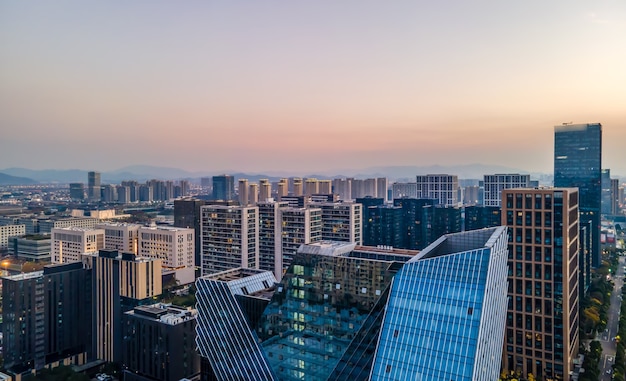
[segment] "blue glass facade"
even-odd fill
[[[442,237],[405,265],[394,279],[371,375],[370,380],[452,380],[459,381],[494,380],[498,378],[504,333],[506,302],[506,277],[507,237],[505,228],[499,227]]]

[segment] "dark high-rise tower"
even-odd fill
[[[602,190],[601,182],[602,128],[601,123],[555,126],[554,173],[554,187],[577,187],[579,191],[580,220],[583,225],[590,221],[592,228],[590,247],[593,267],[597,267],[600,263],[600,221]]]
[[[92,171],[88,173],[88,199],[92,201],[99,201],[101,197],[101,173]]]
[[[229,175],[221,175],[217,176],[213,176],[213,200],[234,200],[235,195],[234,188],[234,178]]]

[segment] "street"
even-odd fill
[[[623,284],[625,257],[620,257],[617,269],[613,279],[615,286],[611,298],[611,304],[608,313],[608,319],[606,331],[598,334],[595,339],[601,343],[603,352],[600,361],[599,367],[601,371],[601,381],[608,381],[612,379],[612,366],[614,362],[617,346],[614,339],[617,334],[621,302],[621,291]]]

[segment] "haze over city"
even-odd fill
[[[279,1],[186,3],[113,1],[96,3],[45,3],[5,2],[0,7],[0,123],[4,135],[0,141],[0,167],[113,170],[131,164],[153,164],[190,170],[307,171],[391,165],[453,165],[471,163],[497,164],[528,171],[553,172],[553,126],[566,122],[583,123],[601,122],[603,126],[603,167],[625,176],[626,106],[626,3],[620,1],[494,2],[392,2],[356,1],[303,3]]]

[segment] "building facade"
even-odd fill
[[[229,175],[221,175],[217,176],[212,176],[212,195],[214,200],[235,200],[234,182],[234,178]]]
[[[251,268],[257,268],[259,263],[259,225],[258,220],[259,208],[255,206],[250,207],[218,205],[206,205],[201,207],[201,242],[202,246],[201,259],[201,270],[202,276],[238,267]]]
[[[7,250],[9,245],[9,238],[14,237],[22,236],[26,234],[26,225],[0,225],[0,250]]]
[[[140,257],[151,258],[159,258],[162,262],[162,269],[164,273],[173,273],[178,284],[187,284],[195,282],[195,234],[194,229],[163,226],[158,226],[154,227],[140,227],[137,232],[138,237],[137,254]]]
[[[105,223],[101,224],[97,224],[95,228],[104,230],[105,234],[105,242],[104,249],[111,250],[116,250],[121,252],[137,254],[138,238],[138,231],[141,225],[124,223]]]
[[[590,221],[592,226],[591,254],[593,267],[598,267],[601,262],[601,253],[600,242],[602,186],[601,182],[602,156],[602,126],[598,123],[592,124],[583,124],[556,126],[555,131],[554,156],[554,187],[575,187],[579,189],[581,222]]]
[[[52,263],[60,263],[81,262],[83,254],[91,254],[96,253],[105,247],[105,231],[102,229],[94,229],[72,227],[68,228],[53,228],[51,234],[51,259]]]
[[[458,206],[459,202],[458,197],[458,176],[454,175],[440,174],[431,174],[427,175],[420,175],[416,176],[417,195],[416,198],[421,199],[433,199],[437,200],[438,204],[445,206]]]
[[[507,312],[506,341],[504,349],[503,370],[519,372],[524,377],[531,374],[538,378],[568,380],[573,367],[573,362],[578,356],[579,338],[579,191],[574,188],[533,189],[503,189],[502,224],[508,226],[511,236],[509,245],[508,276],[508,292],[509,302]]]
[[[484,175],[484,206],[491,206],[500,207],[502,198],[501,195],[503,189],[526,188],[531,187],[530,182],[530,175],[514,174],[496,174],[492,175]]]

